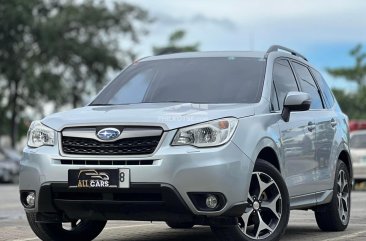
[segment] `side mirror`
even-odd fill
[[[309,94],[302,92],[288,92],[288,93],[285,98],[283,106],[282,114],[281,115],[284,121],[287,122],[289,121],[291,111],[305,111],[309,110],[311,103],[311,99]]]

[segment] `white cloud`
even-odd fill
[[[314,0],[258,0],[254,1],[232,0],[176,0],[172,1],[160,0],[129,0],[129,2],[142,6],[150,12],[157,20],[145,42],[146,46],[142,50],[143,54],[147,54],[147,51],[151,44],[158,43],[164,43],[168,34],[177,28],[185,28],[189,33],[188,38],[202,43],[201,49],[205,50],[218,49],[247,49],[251,47],[262,48],[274,43],[295,44],[324,43],[361,42],[366,40],[366,18],[364,17],[366,8],[366,1],[358,0],[349,1],[337,0],[318,1]]]
[[[171,0],[126,0],[131,3],[139,5],[148,10],[151,15],[157,19],[149,28],[151,33],[144,38],[137,50],[140,57],[150,55],[152,46],[165,44],[170,33],[177,29],[187,29],[187,36],[185,42],[190,43],[200,42],[200,50],[266,50],[271,44],[281,44],[315,56],[318,49],[328,45],[336,46],[341,45],[353,46],[358,43],[366,43],[366,0],[354,0],[350,1],[342,0],[250,0]],[[343,80],[326,76],[332,87],[345,87],[355,89]],[[324,72],[324,68],[330,64],[322,61],[319,66]],[[342,57],[346,61],[345,65],[352,64],[346,57]],[[340,55],[347,55],[343,51]]]

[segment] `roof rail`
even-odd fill
[[[309,61],[304,56],[297,52],[291,49],[278,45],[272,45],[267,51],[266,53],[268,54],[272,52],[277,52],[275,51],[282,50],[288,52],[295,56],[297,56],[304,59],[305,61]]]

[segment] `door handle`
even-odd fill
[[[330,121],[331,127],[334,128],[337,124],[337,122],[333,117]]]
[[[311,131],[315,130],[316,127],[314,123],[310,121],[309,123],[308,121],[308,127],[307,127],[310,132],[313,132]]]

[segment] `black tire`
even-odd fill
[[[170,228],[175,229],[191,229],[194,225],[194,223],[192,222],[178,222],[166,221],[166,223]]]
[[[315,213],[316,220],[319,228],[324,231],[342,231],[346,229],[348,225],[350,219],[351,201],[351,182],[348,170],[346,165],[342,160],[338,160],[335,178],[334,183],[332,201],[329,203],[318,207]],[[339,194],[340,189],[338,183],[341,173],[345,174],[344,175],[344,179],[347,183],[345,187],[342,192],[341,200],[342,204],[341,209],[338,201]],[[343,216],[341,211],[342,207],[344,211],[347,209]],[[346,202],[346,198],[348,205],[345,206]],[[346,197],[346,193],[348,193],[348,197]]]
[[[36,222],[36,213],[27,213],[27,218],[30,226],[33,231],[41,240],[46,241],[65,241],[63,240],[72,241],[89,241],[95,239],[102,231],[106,225],[106,221],[89,221],[81,220],[75,227],[70,230],[65,229],[62,227],[62,223],[42,223]]]
[[[264,160],[258,159],[255,165],[250,186],[250,190],[248,196],[250,196],[252,200],[248,200],[249,204],[253,199],[252,193],[255,187],[255,181],[253,181],[253,176],[257,173],[261,173],[265,175],[265,176],[270,178],[269,182],[274,181],[276,189],[280,195],[280,202],[276,201],[276,209],[280,210],[280,216],[278,220],[277,218],[277,223],[272,232],[268,232],[267,236],[253,238],[246,234],[242,230],[244,223],[239,223],[239,225],[227,226],[211,226],[212,230],[221,241],[249,241],[256,240],[271,241],[279,240],[281,238],[285,231],[288,223],[290,210],[289,205],[289,196],[286,184],[278,170],[272,165]],[[266,215],[266,211],[265,206],[260,206],[260,209],[256,209],[260,217]],[[248,218],[248,222],[250,225],[254,225],[254,231],[255,227],[252,214],[247,215],[252,218],[250,224],[249,222],[250,218]],[[258,199],[261,205],[265,202],[264,199],[261,202],[260,196]],[[254,204],[251,209],[250,213],[254,212]],[[260,228],[261,227],[257,226],[257,233]],[[238,220],[243,220],[240,216]],[[266,230],[260,230],[260,233]],[[248,228],[244,231],[247,232]],[[272,192],[270,190],[267,192]],[[269,217],[267,214],[267,218]]]

